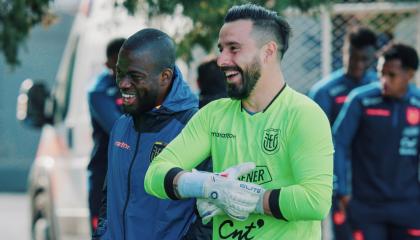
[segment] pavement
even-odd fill
[[[27,194],[21,193],[0,193],[0,239],[15,240],[30,240],[30,227],[29,198]]]

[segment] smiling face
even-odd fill
[[[149,51],[137,51],[122,48],[120,52],[117,63],[117,85],[121,91],[123,102],[123,111],[133,116],[149,111],[159,104],[158,100],[163,91],[160,86],[161,72],[156,69],[154,62]]]
[[[218,45],[220,53],[217,60],[218,65],[225,74],[228,87],[228,95],[233,98],[238,99],[244,99],[248,98],[261,76],[261,62],[259,56],[259,50],[252,35],[253,22],[249,20],[238,20],[229,23],[225,23],[221,29],[219,35],[219,41]]]

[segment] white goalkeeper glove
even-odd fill
[[[262,187],[258,185],[237,180],[236,178],[246,173],[255,168],[255,163],[246,163],[228,169],[224,172],[220,174],[216,174],[205,172],[200,172],[196,171],[191,173],[185,173],[180,176],[178,182],[178,194],[182,197],[195,197],[208,199],[209,202],[198,201],[200,205],[199,208],[200,215],[206,218],[202,221],[209,221],[214,216],[220,214],[220,209],[221,209],[234,219],[243,221],[243,220],[247,219],[250,213],[256,211],[257,205],[261,205],[263,196],[265,191]]]
[[[197,199],[196,203],[199,214],[202,219],[202,224],[206,224],[211,221],[211,219],[215,216],[224,214],[223,210],[218,207],[217,206],[206,199]],[[254,169],[256,168],[255,163],[249,162],[247,163],[243,163],[233,167],[231,167],[220,173],[220,175],[231,179],[236,179],[241,176],[248,173]]]

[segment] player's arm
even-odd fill
[[[160,198],[169,198],[176,199],[173,183],[175,176],[183,170],[190,171],[209,156],[211,148],[210,135],[208,128],[209,120],[204,108],[195,114],[176,138],[171,141],[151,163],[146,174],[144,183],[145,189],[148,193]]]
[[[107,177],[105,177],[104,185],[103,186],[102,190],[103,196],[102,194],[101,204],[99,212],[98,224],[97,228],[93,234],[92,236],[92,240],[101,239],[99,238],[104,237],[105,232],[106,234],[107,224]]]
[[[333,147],[330,124],[321,109],[311,104],[307,104],[304,109],[287,119],[291,125],[287,132],[287,143],[284,148],[290,156],[291,174],[296,180],[295,184],[272,190],[266,194],[264,207],[267,213],[281,219],[292,221],[321,220],[326,216],[331,206],[332,186],[333,156]]]
[[[101,239],[107,239],[106,235],[107,233],[108,219],[107,209],[108,205],[107,199],[108,200],[107,196],[108,192],[108,181],[113,180],[108,178],[111,169],[109,167],[105,178],[102,190],[102,196],[99,214],[98,225],[97,229],[95,231],[92,236],[92,240]],[[109,147],[108,150],[108,157],[109,161],[112,161],[113,157],[115,156],[113,150],[114,152],[114,147]],[[110,142],[113,142],[114,138],[114,134],[116,131],[118,123],[112,128],[110,136]]]
[[[212,203],[219,207],[232,218],[239,220],[244,220],[254,211],[257,206],[261,206],[260,202],[264,193],[264,189],[258,185],[241,181],[221,175],[208,172],[190,171],[210,155],[211,146],[209,126],[209,116],[205,107],[196,114],[182,131],[152,162],[146,174],[145,181],[145,189],[148,193],[160,198],[169,198],[175,200],[187,198],[195,198],[208,199]],[[253,162],[251,167],[246,166],[237,171],[246,173],[256,167]]]
[[[92,116],[101,126],[105,131],[109,134],[115,121],[121,116],[121,112],[119,108],[112,97],[106,94],[105,90],[95,90],[88,93],[89,106],[91,111]]]
[[[334,164],[334,173],[336,177],[336,193],[340,196],[345,196],[350,194],[350,183],[348,182],[350,171],[349,167],[350,161],[350,151],[353,138],[358,128],[362,112],[362,106],[360,100],[354,94],[350,94],[349,99],[344,105],[341,110],[333,126],[334,143],[335,147]]]

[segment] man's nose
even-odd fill
[[[380,82],[383,84],[387,83],[389,80],[389,79],[386,75],[382,75],[380,78]]]
[[[123,77],[119,79],[118,83],[118,87],[122,89],[131,87],[131,82],[130,78],[126,77]]]
[[[220,67],[233,65],[231,63],[231,59],[229,55],[230,54],[228,54],[223,51],[222,51],[217,58],[217,65]]]

